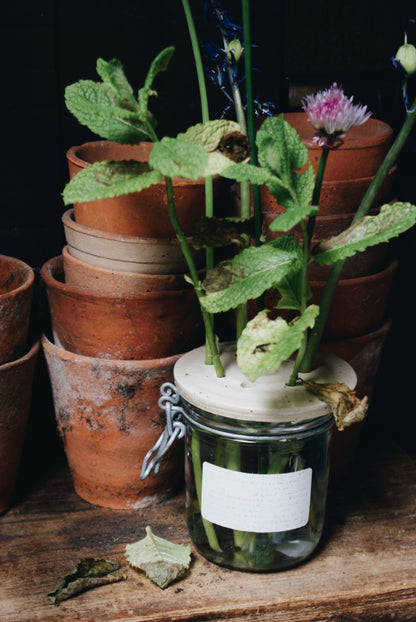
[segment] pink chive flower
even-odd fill
[[[343,142],[340,137],[346,133],[350,128],[363,124],[371,115],[366,106],[356,105],[352,103],[353,97],[349,98],[345,96],[343,91],[335,82],[330,88],[319,92],[314,95],[307,95],[303,102],[303,108],[307,115],[309,121],[317,131],[313,139],[314,143],[321,147],[332,149],[339,147]]]

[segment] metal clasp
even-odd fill
[[[140,479],[143,480],[154,470],[155,476],[159,471],[163,457],[176,439],[182,439],[185,435],[186,427],[182,419],[184,415],[183,409],[178,405],[180,401],[180,396],[176,389],[175,385],[169,382],[165,382],[160,388],[161,396],[158,401],[158,405],[160,409],[165,411],[166,417],[166,422],[164,430],[153,447],[147,453],[142,464]]]

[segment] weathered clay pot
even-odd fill
[[[17,477],[30,407],[33,377],[35,368],[36,360],[40,345],[38,340],[26,354],[16,360],[0,365],[0,514],[5,512],[11,506],[13,490]]]
[[[181,290],[155,292],[125,296],[103,294],[76,288],[64,282],[63,262],[62,255],[49,260],[42,266],[41,275],[46,287],[55,342],[67,350],[87,356],[128,360],[134,360],[164,357],[184,352],[202,343],[203,335],[200,307],[193,288],[189,286]]]
[[[357,278],[339,280],[328,316],[323,336],[327,340],[336,340],[363,335],[379,328],[384,322],[389,295],[394,276],[398,266],[397,260],[393,260],[385,269],[377,273]],[[310,302],[319,304],[326,281],[310,281],[313,296]]]
[[[328,341],[323,341],[320,346],[322,350],[336,355],[350,363],[357,374],[357,394],[361,396],[367,395],[370,400],[375,386],[377,372],[383,349],[385,340],[391,328],[391,320],[386,320],[380,327],[373,331],[360,335],[344,339]]]
[[[319,203],[319,215],[334,214],[347,214],[356,212],[374,176],[369,177],[353,179],[337,179],[324,181],[322,185]],[[397,172],[397,164],[390,171],[386,177],[376,197],[374,204],[380,205],[390,200],[391,196],[392,188]],[[279,206],[276,200],[271,194],[266,186],[260,186],[260,193],[261,205],[263,210],[278,210]],[[332,158],[330,154],[328,159]]]
[[[106,360],[78,355],[59,348],[43,336],[42,343],[46,358],[51,382],[57,423],[73,478],[74,488],[80,497],[92,504],[117,509],[136,509],[158,503],[171,494],[180,482],[182,473],[183,451],[180,443],[174,443],[163,461],[158,475],[151,474],[144,482],[140,480],[141,465],[148,450],[154,445],[165,425],[164,417],[158,406],[159,390],[162,383],[173,379],[173,366],[179,356],[143,361]]]
[[[30,321],[30,316],[34,282],[34,272],[31,267],[22,261],[12,257],[0,255],[0,364],[10,361],[20,356],[24,352]]]
[[[388,243],[383,243],[368,248],[364,251],[356,254],[346,260],[341,277],[345,279],[360,277],[375,273],[386,267],[388,258]],[[348,214],[318,214],[315,221],[314,235],[312,239],[311,248],[312,248],[324,239],[337,235],[350,226],[354,215],[350,213]],[[320,266],[317,262],[313,262],[309,265],[308,272],[310,280],[326,280],[328,276],[332,266]],[[264,219],[266,238],[268,241],[274,239],[282,234],[270,230],[269,226],[271,222],[283,212],[275,211],[267,211],[263,213]],[[301,228],[298,226],[291,230],[298,240],[302,240]],[[377,213],[379,209],[374,209],[369,213],[373,215]]]
[[[127,296],[158,291],[167,291],[184,289],[185,285],[184,274],[168,274],[164,275],[115,270],[105,268],[88,263],[73,256],[69,251],[69,247],[65,246],[62,252],[65,277],[65,283],[75,288],[87,290],[91,292],[105,293],[110,295]]]
[[[63,215],[62,219],[65,235],[71,254],[87,263],[109,269],[154,274],[174,274],[187,272],[187,265],[178,240],[174,238],[159,238],[140,237],[115,233],[107,233],[75,222],[73,210],[67,210]],[[194,251],[190,244],[191,252],[197,266],[201,265],[204,255],[202,251]]]
[[[168,215],[165,183],[162,181],[157,184],[140,192],[97,201],[74,204],[75,219],[79,223],[95,229],[127,235],[158,238],[176,237]],[[93,162],[107,160],[129,160],[148,161],[153,143],[144,142],[138,145],[123,145],[110,141],[97,141],[70,148],[67,152],[67,156],[70,178]],[[205,179],[195,181],[175,178],[173,180],[175,206],[179,222],[185,234],[190,235],[193,220],[205,214]],[[214,180],[214,192],[219,189],[220,177],[216,176]]]
[[[387,320],[376,330],[363,335],[346,339],[331,341],[324,341],[321,345],[322,350],[340,357],[349,362],[357,374],[357,394],[361,397],[367,396],[370,402],[375,387],[376,379],[385,341],[391,327],[391,321]],[[335,475],[331,478],[334,483],[346,476],[354,462],[359,444],[362,436],[362,432],[366,421],[352,425],[341,432],[334,428],[331,443],[331,470]]]

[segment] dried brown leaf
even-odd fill
[[[85,558],[78,562],[74,571],[64,577],[53,590],[48,593],[49,599],[56,605],[65,600],[74,597],[87,590],[103,585],[121,581],[127,578],[121,566],[118,562],[113,562],[105,559]]]
[[[311,381],[306,381],[305,386],[307,390],[329,405],[332,410],[337,428],[343,430],[354,423],[364,420],[368,407],[368,398],[364,397],[361,401],[357,396],[354,390],[352,390],[344,383],[337,382],[323,383],[318,383]]]

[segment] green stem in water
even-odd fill
[[[352,222],[352,225],[368,213],[376,198],[382,184],[386,176],[396,161],[410,134],[416,120],[416,98],[412,106],[413,112],[408,112],[402,127],[371,183],[362,201]],[[337,284],[344,266],[345,260],[335,263],[331,270],[320,301],[320,312],[314,327],[311,332],[310,337],[304,358],[300,370],[303,372],[308,372],[312,369],[315,357],[320,344],[323,332],[330,308]]]
[[[191,450],[194,475],[195,487],[200,510],[201,509],[202,497],[202,466],[200,450],[200,440],[196,432],[193,430],[191,444]],[[201,513],[201,517],[208,542],[212,550],[219,552],[222,550],[219,544],[217,536],[213,524],[209,521],[203,518]]]

